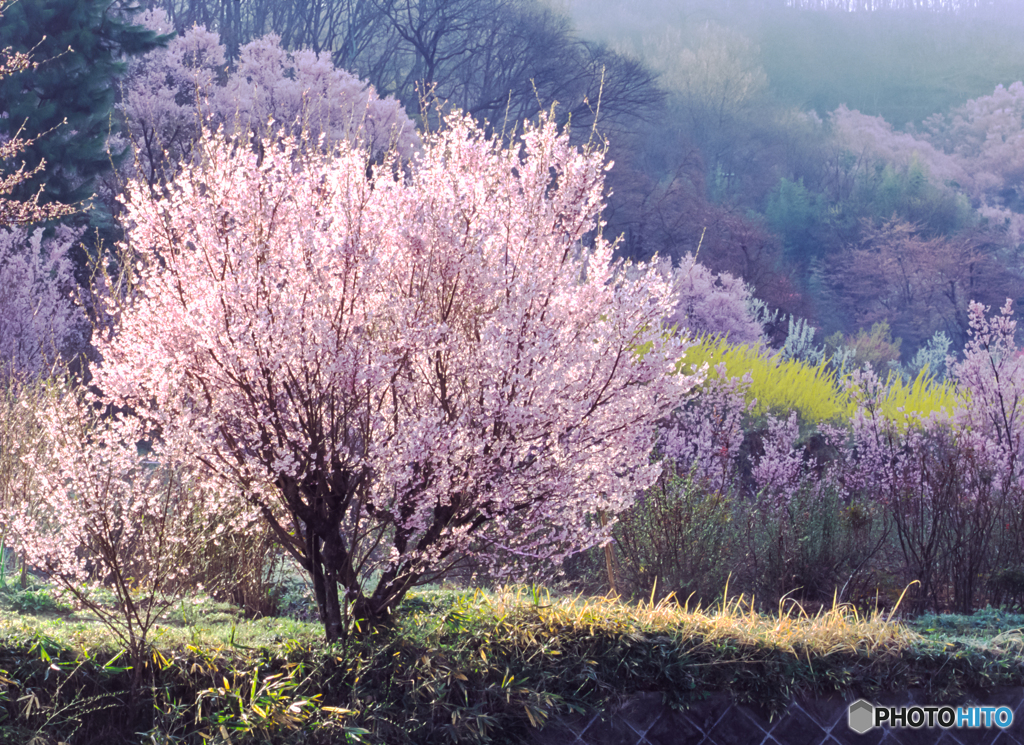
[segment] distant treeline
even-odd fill
[[[371,44],[380,47],[382,26],[390,26],[397,34],[390,45],[412,44],[426,48],[435,45],[449,27],[466,28],[468,19],[478,16],[474,7],[487,11],[490,29],[502,15],[519,12],[528,4],[513,0],[478,3],[471,0],[157,0],[150,5],[165,8],[180,33],[196,24],[218,30],[230,49],[269,32],[277,33],[287,48],[308,48],[335,53],[337,65],[348,66]],[[1022,6],[1018,0],[684,0],[674,6],[685,12],[711,11],[714,15],[788,9],[849,12],[896,11],[929,11],[951,13],[982,11],[1005,12]]]
[[[965,11],[984,10],[1004,10],[1021,5],[1015,0],[783,0],[779,3],[766,0],[761,4],[768,8],[783,6],[804,10],[816,10],[850,12],[895,11],[931,11],[961,13]]]

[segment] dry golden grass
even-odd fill
[[[520,649],[553,647],[570,638],[633,635],[661,636],[686,647],[774,650],[809,658],[847,652],[885,658],[921,641],[922,637],[885,612],[860,613],[854,606],[838,603],[809,614],[796,600],[784,599],[773,614],[755,612],[753,598],[743,595],[726,599],[712,608],[692,607],[674,597],[631,603],[612,596],[555,596],[546,588],[512,585],[489,591],[447,590],[414,592],[412,598],[436,596],[430,612],[399,613],[399,632],[433,646],[462,633],[468,643],[506,642]],[[212,648],[273,646],[276,639],[291,638],[315,645],[323,633],[318,623],[286,619],[242,620],[222,606],[208,601],[197,607],[194,619],[181,618],[189,603],[157,628],[153,641],[158,648],[170,651],[199,646]],[[108,631],[90,613],[80,612],[62,618],[0,611],[0,637],[29,637],[40,635],[58,639],[71,648],[99,649],[114,643]],[[1024,648],[1020,632],[1003,634],[988,644],[1019,651]]]
[[[476,598],[480,622],[489,615],[496,622],[493,631],[524,645],[540,644],[552,633],[586,632],[589,636],[615,634],[664,634],[681,644],[714,645],[731,644],[749,648],[773,649],[803,656],[824,656],[836,653],[865,653],[875,656],[894,654],[920,640],[920,636],[892,618],[894,614],[877,611],[864,615],[852,606],[838,603],[814,613],[807,613],[795,600],[787,599],[781,602],[777,614],[764,615],[755,611],[753,599],[742,595],[725,600],[713,609],[692,608],[670,596],[658,602],[627,603],[617,598],[584,596],[554,597],[546,590],[512,585],[487,594],[479,593]]]

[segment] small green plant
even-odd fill
[[[63,598],[55,596],[53,589],[43,586],[23,589],[16,586],[4,586],[0,591],[0,602],[13,610],[26,613],[39,614],[64,614],[71,613],[75,608]]]
[[[202,690],[197,703],[201,711],[208,710],[201,719],[211,733],[230,733],[224,740],[239,742],[259,742],[298,730],[306,726],[320,703],[321,693],[305,697],[298,692],[303,670],[301,664],[296,664],[287,672],[266,675],[258,668],[236,677],[233,683],[224,676],[219,687]]]

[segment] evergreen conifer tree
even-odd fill
[[[31,52],[33,59],[45,61],[34,68],[0,79],[0,136],[13,136],[20,131],[30,143],[7,168],[35,169],[45,161],[45,167],[16,187],[11,197],[25,200],[36,194],[42,184],[41,203],[81,204],[92,197],[94,179],[125,153],[107,153],[106,141],[118,126],[111,114],[115,99],[117,78],[125,71],[124,56],[146,53],[170,38],[158,36],[151,30],[131,24],[130,17],[135,8],[117,0],[21,0],[6,7],[0,30],[0,48],[8,47],[14,52]],[[94,214],[90,221],[95,225],[103,223],[102,214]]]

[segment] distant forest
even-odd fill
[[[997,307],[1024,294],[1024,70],[1024,3],[1008,0],[670,0],[215,0],[167,0],[147,3],[47,0],[55,13],[35,20],[12,6],[0,32],[0,47],[34,43],[45,33],[52,47],[25,47],[69,70],[77,57],[59,57],[71,42],[59,7],[92,9],[110,36],[96,46],[122,56],[103,69],[84,59],[81,67],[108,78],[91,93],[90,121],[131,136],[134,124],[123,102],[146,51],[171,37],[130,45],[130,36],[108,29],[110,17],[133,23],[139,10],[162,9],[178,36],[199,24],[218,36],[225,49],[220,82],[234,72],[245,44],[274,33],[284,49],[314,51],[372,86],[381,100],[394,96],[420,128],[435,126],[439,109],[462,108],[497,131],[509,131],[550,108],[578,142],[606,141],[610,161],[605,234],[620,238],[619,255],[640,259],[666,255],[679,264],[690,253],[711,270],[741,277],[775,320],[773,342],[782,344],[791,319],[805,319],[817,329],[817,343],[879,346],[897,363],[943,333],[953,350],[963,348],[971,299]],[[72,171],[69,163],[42,173],[22,188],[28,193],[44,185],[46,200],[80,199],[84,187],[103,186],[88,220],[99,240],[116,240],[116,179],[102,173],[112,162],[93,153],[92,164],[59,189],[54,180]],[[37,92],[55,111],[68,111],[60,99],[88,92],[61,90]],[[0,119],[0,128],[23,122],[53,127],[37,115]],[[0,91],[0,111],[23,94],[9,87]],[[29,148],[29,168],[45,157]]]
[[[874,344],[887,340],[889,353],[905,360],[940,331],[959,349],[966,335],[966,303],[973,298],[994,306],[1022,296],[1022,205],[1024,92],[1024,3],[1013,0],[985,2],[657,2],[566,0],[560,7],[574,19],[579,33],[643,63],[658,74],[658,84],[666,93],[663,119],[646,130],[647,162],[663,165],[658,185],[647,199],[649,217],[629,226],[627,243],[636,254],[695,251],[702,238],[700,261],[743,276],[770,305],[809,319],[819,330],[818,342]],[[688,193],[670,208],[672,192]]]

